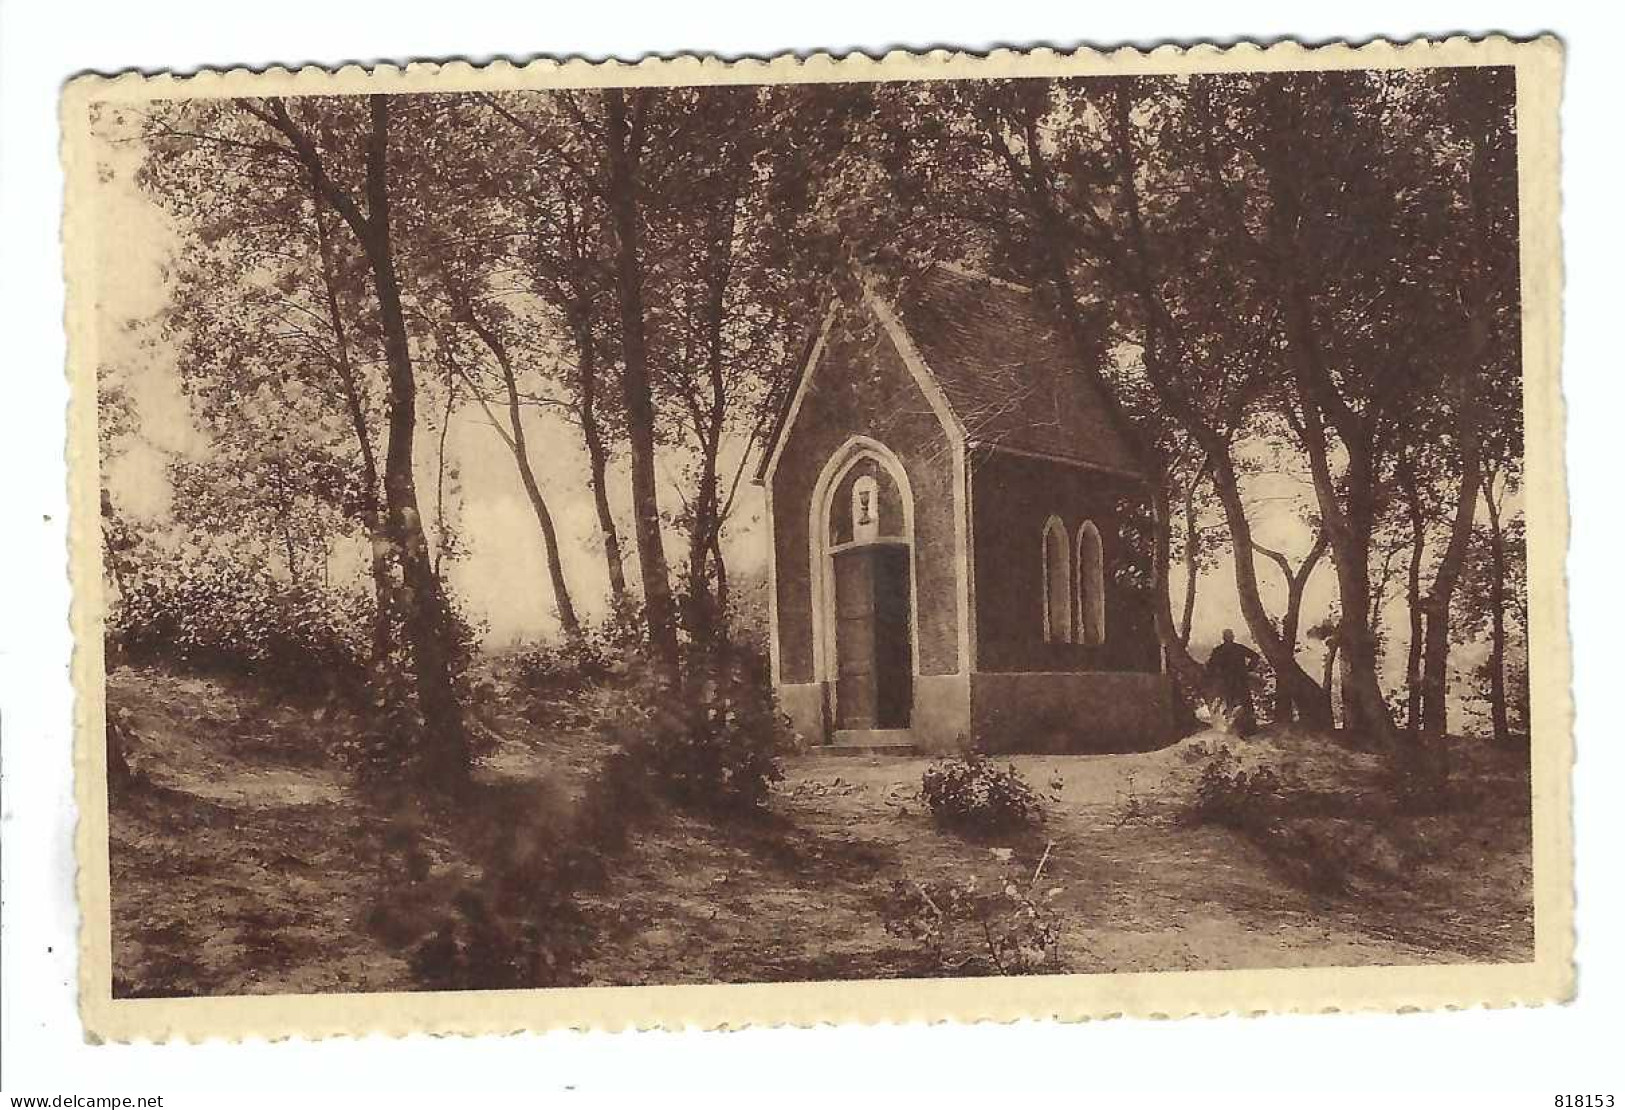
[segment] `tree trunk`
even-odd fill
[[[1297,661],[1294,652],[1284,644],[1260,597],[1252,537],[1228,439],[1213,426],[1185,391],[1178,352],[1165,352],[1165,344],[1178,345],[1178,328],[1158,292],[1151,272],[1152,258],[1147,242],[1130,126],[1128,97],[1121,95],[1114,100],[1111,127],[1118,154],[1118,176],[1126,220],[1128,249],[1122,267],[1129,291],[1139,303],[1144,320],[1143,363],[1158,399],[1206,454],[1215,491],[1221,503],[1232,538],[1236,582],[1243,615],[1254,642],[1284,685],[1304,722],[1312,727],[1329,727],[1329,710],[1319,686]]]
[[[1470,548],[1479,493],[1481,467],[1476,400],[1471,382],[1462,380],[1457,436],[1462,458],[1456,506],[1450,537],[1424,606],[1426,623],[1422,683],[1422,727],[1424,735],[1435,738],[1444,736],[1447,729],[1448,658],[1450,649],[1450,612],[1452,599]]]
[[[1168,586],[1171,566],[1171,534],[1169,498],[1166,487],[1160,484],[1152,487],[1153,533],[1153,591],[1155,628],[1178,693],[1191,708],[1202,698],[1204,683],[1204,670],[1189,653],[1187,640],[1175,626]]]
[[[323,196],[312,178],[311,190],[326,305],[335,341],[335,369],[362,463],[362,495],[361,514],[368,538],[369,568],[375,595],[375,611],[372,634],[372,658],[376,661],[386,658],[393,645],[394,583],[390,563],[391,546],[387,533],[387,524],[379,503],[379,477],[371,432],[357,379],[349,355],[347,331],[338,299],[336,266],[330,234],[323,216]]]
[[[1409,633],[1406,675],[1407,705],[1407,731],[1415,736],[1421,728],[1422,683],[1421,678],[1424,632],[1421,581],[1421,571],[1426,545],[1426,519],[1414,473],[1407,467],[1401,470],[1401,483],[1405,491],[1411,534],[1407,582],[1407,601],[1409,620]]]
[[[1225,444],[1219,451],[1210,452],[1215,459],[1213,479],[1231,533],[1236,582],[1243,615],[1253,639],[1275,673],[1279,684],[1286,687],[1297,716],[1306,725],[1313,728],[1331,728],[1330,709],[1321,687],[1297,661],[1294,646],[1287,643],[1277,630],[1263,604],[1258,584],[1251,529],[1228,448]]]
[[[505,341],[493,330],[480,321],[472,304],[464,304],[464,317],[496,359],[503,381],[507,407],[509,431],[504,438],[512,454],[526,494],[542,534],[544,556],[561,628],[568,639],[575,641],[581,638],[581,627],[564,574],[555,525],[538,482],[529,456],[516,375]],[[481,405],[485,406],[484,397],[479,397]],[[494,415],[487,411],[495,424]]]
[[[1493,740],[1498,744],[1508,744],[1511,738],[1505,679],[1506,632],[1505,611],[1506,578],[1505,535],[1491,481],[1485,485],[1484,498],[1490,527],[1491,575],[1489,587],[1489,600],[1491,612],[1491,651],[1489,661],[1490,696]]]
[[[710,542],[712,563],[716,580],[715,594],[716,612],[719,621],[724,621],[728,618],[730,610],[730,591],[728,570],[721,545],[721,528],[713,529]]]
[[[672,665],[678,661],[679,651],[667,561],[664,550],[655,469],[654,408],[647,361],[639,237],[639,209],[636,174],[642,125],[637,118],[628,119],[625,91],[612,87],[603,92],[606,110],[605,131],[608,159],[608,201],[614,235],[616,282],[622,338],[623,362],[622,384],[629,445],[635,538],[650,642],[657,659]]]
[[[1336,639],[1330,639],[1327,644],[1322,670],[1322,683],[1329,709],[1332,705],[1334,700],[1334,679],[1339,652]]]
[[[559,549],[559,542],[554,521],[537,482],[525,446],[521,442],[516,444],[514,453],[524,488],[543,537],[544,554],[561,628],[568,639],[577,640],[581,638],[582,630],[564,574]]]
[[[698,322],[702,327],[703,381],[678,380],[678,394],[688,409],[700,467],[698,485],[690,505],[686,599],[689,634],[696,644],[713,645],[721,626],[721,605],[713,586],[713,559],[720,563],[718,538],[724,516],[719,458],[728,424],[729,404],[724,327],[727,321],[727,295],[734,271],[734,254],[739,204],[749,165],[744,144],[734,144],[726,171],[725,186],[712,200],[705,225],[704,294]],[[718,564],[714,569],[718,582],[726,573]]]
[[[1369,600],[1368,561],[1365,552],[1345,542],[1336,549],[1334,560],[1338,573],[1340,598],[1344,611],[1340,631],[1344,671],[1345,726],[1353,731],[1369,735],[1375,745],[1384,746],[1391,741],[1392,725],[1377,674],[1378,653],[1376,640],[1365,611]]]
[[[1349,474],[1345,483],[1350,503],[1344,506],[1332,477],[1324,429],[1314,402],[1305,400],[1304,440],[1310,459],[1316,493],[1337,574],[1340,602],[1339,648],[1343,669],[1344,728],[1368,736],[1375,746],[1387,748],[1393,742],[1392,723],[1377,673],[1378,647],[1371,620],[1370,552],[1374,531],[1374,510],[1371,502],[1370,455],[1358,438],[1347,444]]]
[[[453,784],[466,778],[470,761],[468,738],[454,685],[447,608],[431,563],[417,497],[413,468],[416,415],[415,377],[399,282],[392,253],[388,175],[389,96],[374,93],[368,97],[370,124],[364,151],[364,212],[355,199],[327,175],[320,152],[302,125],[294,121],[281,98],[268,98],[261,107],[246,99],[237,103],[285,136],[322,195],[337,209],[362,247],[370,269],[379,312],[388,383],[388,434],[383,481],[388,539],[402,570],[398,597],[426,741],[418,770]]]
[[[1252,546],[1274,562],[1282,573],[1288,592],[1288,600],[1281,624],[1281,639],[1286,648],[1296,657],[1303,599],[1308,581],[1327,551],[1328,543],[1324,530],[1320,530],[1310,551],[1295,571],[1285,554],[1263,547],[1255,542]],[[1290,687],[1277,676],[1275,707],[1275,720],[1288,721],[1293,720],[1295,705]]]
[[[687,585],[689,617],[688,626],[691,639],[697,644],[711,644],[716,630],[715,599],[711,589],[709,567],[717,529],[718,481],[714,449],[707,445],[701,448],[701,473],[694,500],[689,539],[688,581]]]
[[[1358,409],[1351,405],[1328,367],[1311,295],[1303,275],[1316,273],[1321,259],[1304,257],[1297,238],[1304,219],[1298,185],[1307,168],[1301,153],[1292,145],[1297,135],[1290,122],[1290,96],[1280,90],[1282,123],[1270,130],[1258,153],[1270,202],[1265,231],[1273,259],[1272,272],[1284,323],[1287,356],[1302,413],[1298,431],[1309,459],[1323,527],[1327,530],[1340,591],[1341,651],[1344,667],[1344,716],[1347,729],[1368,735],[1376,746],[1387,749],[1394,739],[1392,722],[1377,673],[1378,645],[1371,624],[1370,555],[1375,529],[1379,477],[1374,436],[1385,411],[1380,401]],[[1348,458],[1340,482],[1332,475],[1327,426],[1329,422]]]
[[[1337,572],[1341,608],[1340,651],[1343,661],[1345,727],[1354,732],[1368,735],[1376,746],[1385,747],[1392,742],[1392,724],[1377,674],[1378,652],[1376,639],[1369,620],[1370,593],[1369,568],[1369,529],[1364,529],[1365,540],[1344,536],[1333,541],[1333,562]]]
[[[450,545],[446,506],[447,448],[449,425],[455,409],[456,399],[455,379],[448,373],[446,383],[446,403],[441,418],[437,439],[435,507],[435,522],[436,540],[433,562],[433,570],[436,578],[442,580],[443,559]]]
[[[1195,502],[1196,489],[1206,472],[1205,464],[1202,473],[1188,484],[1184,497],[1184,552],[1185,590],[1182,611],[1178,631],[1180,643],[1188,648],[1193,622],[1200,568],[1197,548],[1200,538],[1200,532]]]
[[[402,599],[406,632],[411,645],[419,708],[433,744],[425,754],[425,771],[460,778],[467,774],[469,760],[467,737],[453,682],[446,610],[438,579],[434,577],[417,497],[413,468],[416,422],[414,369],[391,243],[387,173],[389,98],[382,94],[370,95],[371,126],[366,155],[367,214],[361,232],[373,274],[389,380],[389,438],[386,452],[384,482],[390,532],[397,545],[402,571]]]
[[[589,461],[588,479],[596,513],[612,601],[616,609],[624,608],[628,596],[623,557],[618,530],[608,498],[608,461],[607,452],[596,430],[590,432],[584,429]]]
[[[591,329],[590,310],[579,310],[573,327],[578,351],[578,390],[577,413],[589,462],[588,480],[596,512],[613,605],[618,612],[625,608],[627,593],[623,559],[618,531],[608,498],[608,450],[597,412],[597,352]]]
[[[1367,425],[1348,409],[1336,394],[1321,359],[1307,296],[1292,274],[1284,280],[1287,332],[1303,416],[1301,438],[1309,458],[1317,502],[1330,543],[1340,594],[1340,648],[1344,670],[1344,723],[1347,730],[1368,735],[1377,747],[1389,747],[1393,741],[1392,723],[1377,673],[1378,648],[1371,621],[1370,553],[1375,529],[1375,473]],[[1335,410],[1338,433],[1347,455],[1342,496],[1332,474],[1323,407]]]
[[[1290,583],[1288,605],[1282,620],[1282,641],[1296,658],[1297,649],[1297,631],[1300,621],[1303,592],[1302,586]],[[1279,680],[1278,675],[1274,711],[1276,721],[1292,721],[1295,715],[1295,704],[1287,684]]]
[[[295,540],[291,523],[291,506],[284,504],[278,508],[280,518],[279,522],[284,556],[288,572],[290,583],[297,586],[299,582],[299,570],[296,558]]]

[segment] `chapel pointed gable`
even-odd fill
[[[820,476],[830,462],[856,441],[871,442],[896,458],[911,490],[914,507],[912,543],[920,554],[918,575],[920,640],[918,666],[926,676],[962,670],[960,581],[957,553],[964,543],[957,506],[963,499],[963,480],[952,464],[963,438],[934,381],[921,369],[906,338],[900,345],[895,318],[871,296],[859,300],[838,302],[824,320],[761,468],[760,480],[767,488],[774,547],[773,573],[777,590],[778,672],[785,681],[804,681],[813,674],[812,614],[809,610],[808,550],[820,545],[812,502]]]
[[[1141,475],[1132,450],[1092,382],[1076,369],[1067,343],[1029,289],[945,265],[934,265],[904,281],[886,295],[867,292],[869,313],[892,325],[891,338],[938,408],[943,423],[970,445],[1009,450],[1132,476]],[[802,360],[797,383],[781,409],[757,473],[763,481],[799,413],[800,403],[825,354],[831,323],[844,309],[833,307]]]
[[[1023,287],[940,264],[912,278],[897,295],[897,308],[905,326],[972,443],[1023,452],[1131,475],[1140,472],[1132,451],[1092,383],[1076,369],[1074,356],[1060,331],[1047,318],[1034,293]]]

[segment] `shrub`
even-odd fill
[[[1043,806],[1039,795],[1022,777],[1013,765],[1000,769],[979,753],[940,759],[923,772],[921,795],[938,823],[966,832],[989,834],[1036,826],[1043,821]],[[1058,778],[1050,784],[1051,795],[1058,793],[1061,784]]]
[[[280,580],[261,569],[247,567],[219,555],[152,564],[120,594],[109,615],[108,636],[119,652],[131,662],[164,662],[196,672],[254,677],[280,693],[317,696],[359,692],[366,682],[374,604],[370,593]]]
[[[602,681],[610,672],[609,662],[594,640],[584,638],[544,643],[524,649],[512,660],[512,672],[516,685],[524,692],[538,698],[549,699],[567,696]]]
[[[109,616],[108,640],[122,658],[132,663],[158,663],[193,673],[250,679],[272,695],[304,702],[334,702],[360,714],[359,726],[342,734],[331,754],[366,780],[410,774],[445,751],[444,738],[429,736],[417,704],[417,686],[402,624],[396,620],[391,653],[373,659],[377,607],[370,585],[340,588],[283,580],[262,567],[242,564],[219,551],[200,554],[147,558],[139,575],[129,574]],[[467,679],[481,631],[447,598],[442,598],[438,624],[452,678],[465,702]]]
[[[404,642],[404,630],[397,623],[392,649],[383,657],[369,660],[361,686],[343,692],[359,711],[358,727],[342,735],[337,755],[362,781],[372,783],[393,779],[412,779],[438,786],[452,786],[452,778],[476,756],[494,747],[496,736],[477,727],[472,714],[463,713],[463,734],[453,737],[431,734],[418,699],[418,683],[411,651]],[[457,701],[466,708],[475,700],[472,664],[482,628],[470,622],[450,599],[442,596],[438,622]]]
[[[1194,824],[1212,824],[1238,831],[1255,844],[1267,858],[1292,884],[1324,895],[1345,891],[1355,862],[1346,845],[1312,821],[1306,822],[1288,818],[1290,796],[1302,803],[1308,796],[1299,788],[1290,788],[1280,774],[1268,767],[1243,769],[1233,751],[1222,744],[1202,771],[1186,815]]]
[[[1121,828],[1131,823],[1149,823],[1155,819],[1156,813],[1151,799],[1137,788],[1135,776],[1129,775],[1124,788],[1117,791],[1117,799],[1113,821],[1114,827]]]
[[[414,976],[425,988],[433,990],[496,990],[561,986],[574,983],[574,968],[584,950],[588,931],[572,901],[566,897],[538,912],[518,916],[499,912],[475,889],[461,890],[453,900],[456,916],[446,918],[435,932],[413,949],[409,961]]]
[[[571,696],[603,683],[620,670],[643,660],[646,644],[646,632],[641,610],[635,603],[627,602],[598,622],[583,626],[580,636],[574,639],[560,639],[524,648],[513,657],[511,671],[516,687],[542,702]]]
[[[1413,815],[1438,812],[1451,806],[1457,795],[1451,788],[1451,772],[1449,754],[1443,742],[1418,736],[1401,740],[1384,758],[1379,784],[1392,800],[1400,813]]]
[[[774,783],[783,779],[781,757],[792,742],[787,722],[777,709],[764,661],[755,654],[729,646],[701,657],[691,658],[681,678],[669,677],[657,668],[647,668],[621,695],[623,704],[612,729],[627,759],[643,772],[655,792],[684,807],[721,812],[742,812],[760,807]]]
[[[1188,812],[1189,818],[1195,823],[1215,824],[1235,829],[1256,829],[1268,824],[1283,802],[1283,782],[1273,769],[1262,767],[1249,771],[1240,767],[1236,757],[1228,746],[1220,746],[1214,756],[1201,772]]]
[[[950,881],[926,882],[910,879],[895,880],[881,909],[887,932],[919,947],[938,971],[951,974],[988,972],[1005,975],[1028,974],[1054,970],[1059,966],[1059,927],[1050,902],[1063,891],[1059,886],[1037,891],[1048,850],[1031,879],[1016,873],[980,879],[973,877]]]
[[[369,929],[396,950],[403,951],[417,984],[428,989],[514,989],[567,985],[574,981],[592,931],[576,897],[579,885],[573,861],[582,850],[567,795],[539,784],[508,783],[482,785],[476,798],[428,803],[410,790],[379,798],[392,815],[379,830],[379,890],[366,918]],[[471,874],[458,864],[436,871],[436,858],[450,842],[478,869]]]
[[[1358,860],[1349,845],[1324,831],[1300,822],[1275,820],[1261,826],[1252,835],[1268,858],[1287,879],[1299,887],[1321,894],[1334,894],[1346,891]]]
[[[373,784],[399,778],[417,778],[424,769],[426,750],[432,739],[427,733],[426,722],[418,706],[416,680],[400,652],[374,664],[364,686],[364,703],[356,728],[340,735],[336,753],[340,762],[365,783]]]

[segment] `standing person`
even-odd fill
[[[1237,735],[1247,735],[1256,729],[1257,723],[1252,699],[1251,680],[1253,669],[1260,659],[1257,653],[1245,646],[1235,642],[1234,630],[1228,628],[1223,631],[1221,644],[1214,648],[1206,664],[1206,678],[1210,691],[1219,697]]]

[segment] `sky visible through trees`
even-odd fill
[[[1521,684],[1521,452],[1515,150],[1509,70],[1381,73],[429,96],[159,103],[100,115],[100,305],[106,482],[116,513],[157,545],[216,544],[285,576],[362,581],[380,538],[399,555],[415,513],[442,589],[494,645],[561,634],[607,615],[620,584],[646,598],[653,580],[672,596],[669,626],[698,629],[760,606],[766,545],[760,495],[747,476],[828,297],[839,295],[858,262],[884,286],[936,261],[957,263],[1033,287],[1089,371],[1112,389],[1167,502],[1169,645],[1202,658],[1225,626],[1298,669],[1298,714],[1311,717],[1334,650],[1339,713],[1403,728],[1446,705],[1484,717],[1486,659]],[[404,372],[414,385],[410,467],[415,508],[385,478]],[[385,242],[359,233],[386,196]]]

